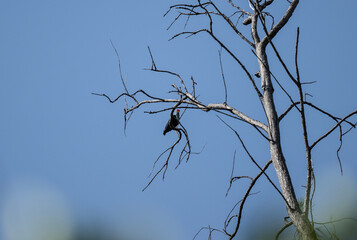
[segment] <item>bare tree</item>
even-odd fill
[[[356,110],[343,117],[338,117],[305,100],[304,84],[313,84],[315,82],[302,82],[300,78],[298,60],[299,38],[299,28],[297,28],[296,35],[294,66],[290,67],[285,63],[273,41],[292,16],[299,3],[299,0],[286,1],[287,8],[280,19],[276,23],[273,15],[267,11],[274,5],[275,0],[248,0],[249,8],[245,9],[234,0],[218,1],[209,0],[205,1],[198,0],[193,4],[173,4],[165,15],[173,12],[176,14],[169,28],[181,19],[186,27],[193,18],[202,17],[207,20],[207,27],[194,30],[180,32],[173,36],[171,40],[183,36],[190,37],[206,33],[217,45],[221,49],[219,53],[220,65],[225,92],[225,101],[221,103],[205,103],[199,100],[196,90],[196,82],[192,76],[189,81],[185,81],[180,74],[157,67],[152,52],[148,48],[152,64],[148,70],[158,73],[171,75],[177,79],[179,84],[173,84],[170,92],[177,97],[171,98],[163,98],[149,94],[147,90],[139,89],[130,93],[123,78],[118,54],[118,61],[121,78],[125,91],[113,99],[105,94],[94,93],[95,95],[104,96],[112,103],[124,98],[125,106],[124,111],[125,125],[130,118],[131,114],[142,106],[163,103],[167,105],[159,110],[146,112],[152,114],[170,110],[172,118],[175,109],[211,111],[216,112],[220,120],[232,130],[253,164],[260,170],[256,176],[234,176],[233,171],[230,180],[230,188],[234,181],[243,178],[249,178],[251,182],[243,198],[239,200],[227,217],[223,229],[201,228],[209,231],[209,239],[213,231],[218,231],[232,239],[238,234],[242,217],[242,212],[246,201],[258,179],[263,175],[284,201],[289,216],[286,220],[286,224],[277,234],[276,239],[287,228],[293,224],[296,228],[300,237],[305,240],[318,238],[315,230],[312,210],[313,194],[315,190],[313,165],[311,156],[315,146],[336,130],[339,130],[340,144],[337,153],[342,172],[341,162],[338,154],[343,142],[343,136],[357,125],[351,119],[357,115]],[[302,133],[306,156],[306,178],[305,195],[302,204],[299,204],[286,163],[281,144],[280,123],[293,110],[298,112],[301,122]],[[227,88],[221,60],[221,51],[225,52],[240,66],[255,92],[260,102],[267,119],[255,119],[229,104],[227,100]],[[270,151],[270,159],[261,167],[249,151],[238,132],[219,116],[230,117],[244,122],[255,128],[259,135],[267,141]],[[177,166],[183,161],[188,161],[192,153],[188,132],[181,123],[175,128],[178,138],[169,148],[162,152],[154,162],[150,180],[143,190],[147,188],[160,173],[164,179],[170,161],[172,161],[172,153],[178,146],[179,142],[184,141],[183,147],[180,151]],[[255,74],[249,71],[242,60],[234,50],[222,41],[216,30],[216,21],[222,21],[241,39],[250,47],[260,69]],[[306,107],[313,109],[336,122],[328,131],[315,140],[311,141],[307,127]],[[271,71],[266,49],[270,46],[289,79],[294,84],[298,99],[294,99],[291,92],[287,91],[283,85]],[[278,115],[274,98],[274,86],[286,95],[290,105],[282,114]],[[276,186],[265,171],[273,164],[280,186]],[[250,27],[250,37],[240,29]],[[256,84],[255,77],[260,79],[261,85]],[[227,229],[233,224],[233,232]]]

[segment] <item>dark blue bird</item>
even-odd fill
[[[180,110],[178,109],[177,108],[176,113],[172,118],[171,117],[167,123],[163,132],[163,136],[164,135],[168,132],[174,129],[178,126],[180,118],[179,114]]]

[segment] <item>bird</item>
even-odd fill
[[[179,114],[180,112],[180,110],[178,109],[176,109],[176,114],[171,117],[170,118],[165,127],[164,132],[163,130],[163,135],[164,135],[168,132],[174,129],[178,126],[180,118]]]

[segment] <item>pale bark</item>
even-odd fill
[[[270,149],[271,159],[278,177],[282,192],[286,200],[286,206],[291,220],[301,235],[303,240],[317,239],[316,234],[306,215],[301,210],[298,203],[287,166],[282,150],[281,146],[279,125],[279,121],[275,106],[273,94],[274,91],[270,75],[269,65],[266,53],[265,45],[258,43],[256,48],[256,52],[260,68],[261,78],[263,93],[263,102],[268,124],[268,131],[270,142]]]

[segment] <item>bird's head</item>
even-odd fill
[[[179,118],[180,114],[180,110],[178,109],[176,109],[176,117]]]

